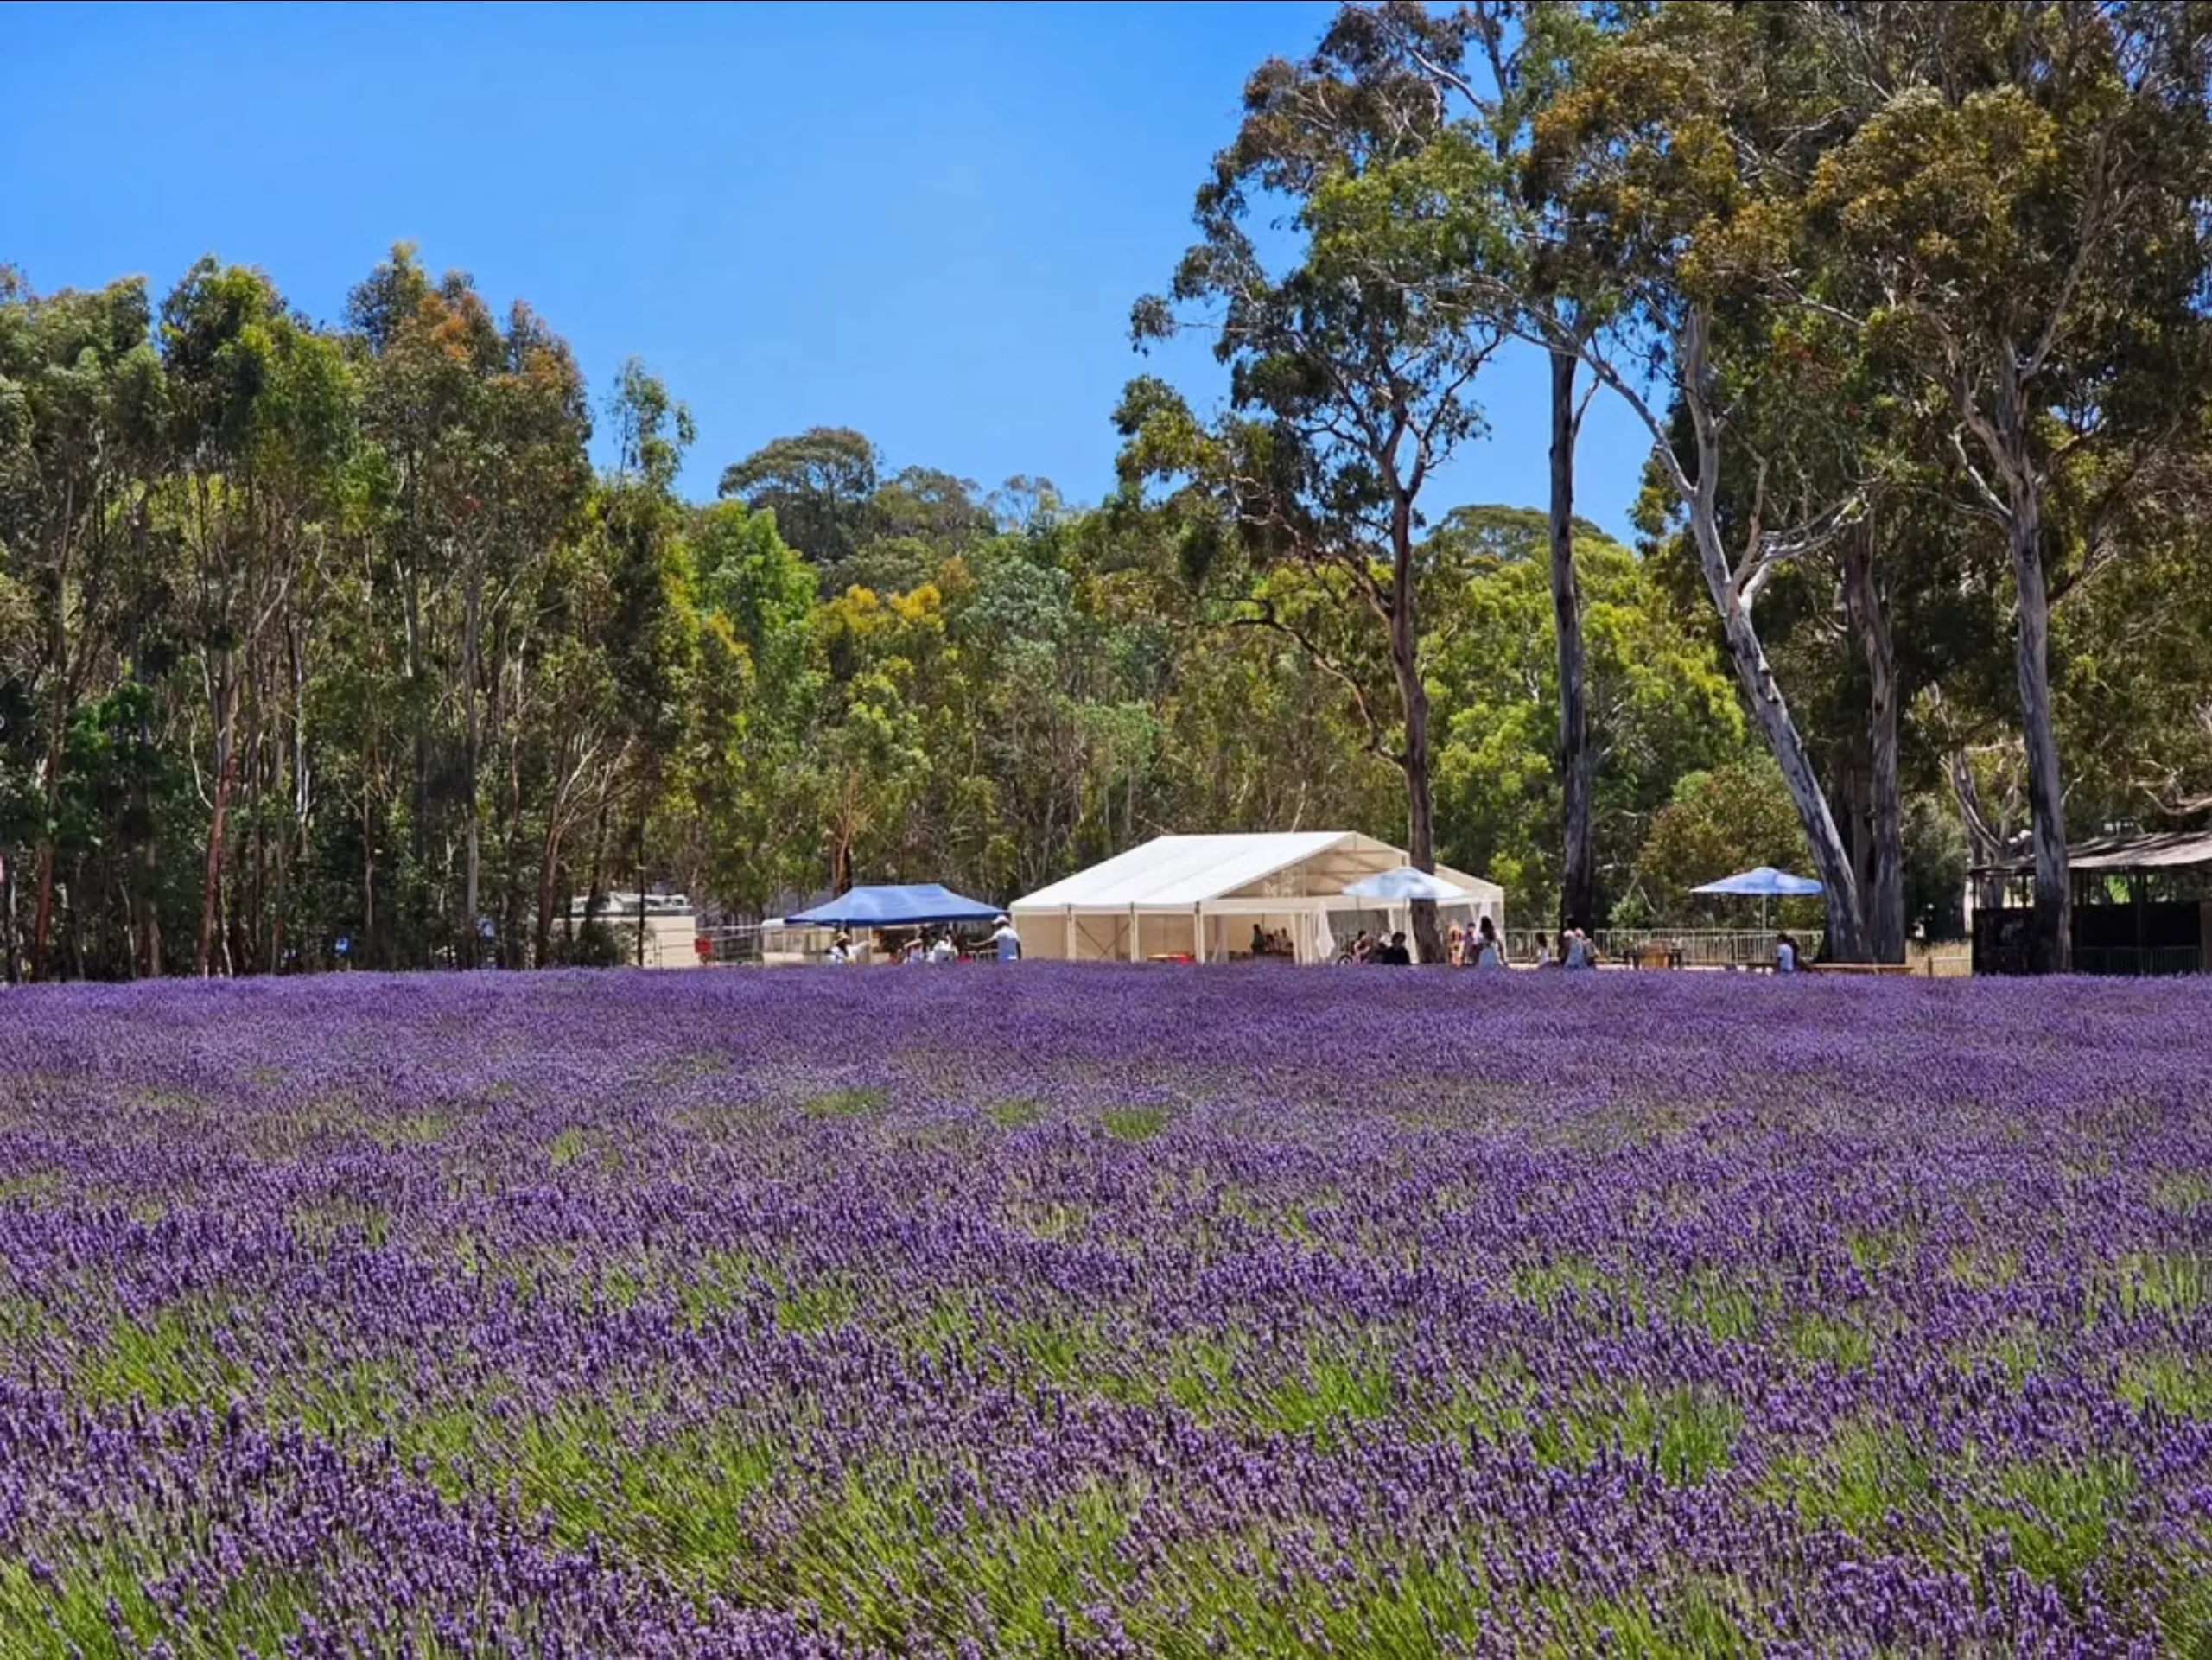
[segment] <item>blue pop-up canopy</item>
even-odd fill
[[[955,894],[938,884],[861,886],[806,912],[784,918],[786,926],[849,926],[884,927],[966,922],[990,922],[1001,913],[998,908]]]
[[[1804,897],[1822,893],[1821,882],[1762,866],[1695,887],[1694,894],[1771,897]]]

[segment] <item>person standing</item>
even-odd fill
[[[1580,928],[1567,930],[1562,935],[1564,951],[1563,967],[1568,970],[1588,969],[1593,967],[1589,944],[1586,937]]]
[[[1794,974],[1798,969],[1798,949],[1792,937],[1786,932],[1778,936],[1776,951],[1776,970],[1782,974]]]
[[[1020,940],[1007,915],[1001,914],[995,919],[995,928],[991,938],[995,950],[996,960],[1001,964],[1019,961],[1021,955]]]
[[[1558,960],[1554,953],[1546,934],[1540,932],[1535,935],[1535,966],[1539,969],[1548,969],[1558,966]]]
[[[1379,964],[1392,965],[1410,966],[1413,961],[1406,943],[1406,937],[1402,931],[1391,934],[1389,944],[1382,947],[1374,960]]]
[[[1485,914],[1479,920],[1477,931],[1475,951],[1475,966],[1484,969],[1503,969],[1505,965],[1503,952],[1491,919]]]

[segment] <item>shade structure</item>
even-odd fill
[[[1001,913],[997,907],[957,894],[938,884],[861,886],[807,911],[783,919],[785,926],[842,926],[885,927],[938,924],[990,922]]]
[[[1820,894],[1824,890],[1821,882],[1762,866],[1694,888],[1694,894],[1757,897],[1759,900],[1760,927],[1763,932],[1766,927],[1768,900],[1779,897],[1804,897]]]
[[[1159,836],[1017,900],[1009,908],[1027,957],[1138,961],[1164,958],[1217,963],[1262,955],[1309,963],[1332,960],[1339,938],[1409,901],[1361,898],[1351,885],[1407,866],[1406,850],[1356,833],[1322,830]],[[1456,891],[1451,900],[1503,927],[1503,890],[1476,875],[1441,868],[1436,876]]]
[[[1821,882],[1762,866],[1693,888],[1694,894],[1760,897],[1805,897],[1821,894],[1823,890]]]
[[[1343,890],[1347,896],[1398,903],[1428,900],[1442,903],[1469,902],[1479,896],[1445,879],[1406,865],[1351,882]]]

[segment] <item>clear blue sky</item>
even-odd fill
[[[689,494],[710,498],[721,467],[773,436],[821,423],[858,427],[897,465],[932,464],[992,487],[1013,474],[1044,474],[1079,501],[1110,487],[1116,396],[1142,364],[1127,343],[1131,301],[1163,285],[1189,236],[1192,193],[1235,127],[1243,80],[1264,57],[1309,50],[1333,9],[1325,3],[950,4],[8,5],[0,66],[0,251],[41,291],[144,273],[160,295],[203,252],[262,267],[309,316],[336,321],[348,291],[397,239],[415,241],[432,270],[467,269],[495,306],[524,297],[571,342],[599,398],[634,353],[691,405],[701,436],[683,481]],[[1524,352],[1499,365],[1483,391],[1495,431],[1441,479],[1433,516],[1460,501],[1544,502],[1546,434],[1542,364]],[[1630,417],[1601,398],[1585,431],[1579,508],[1622,533],[1647,447]],[[1221,383],[1195,344],[1152,362],[1204,402]]]

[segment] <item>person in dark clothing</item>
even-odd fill
[[[1412,958],[1406,944],[1406,937],[1402,932],[1393,933],[1389,943],[1378,951],[1372,960],[1379,964],[1393,965],[1411,965]]]

